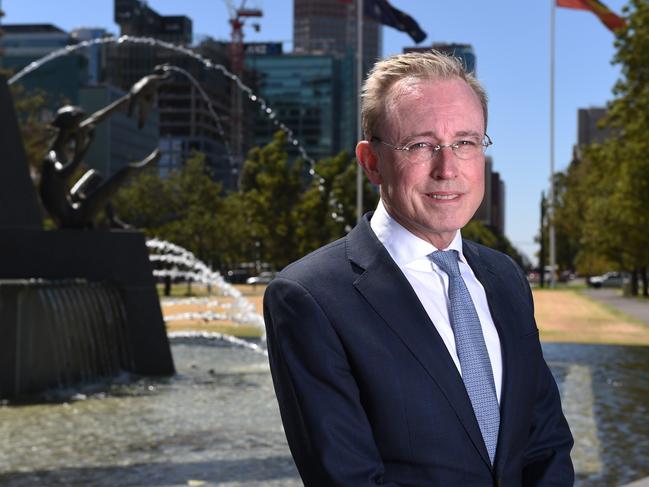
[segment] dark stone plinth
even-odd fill
[[[30,177],[21,135],[19,130],[14,107],[6,81],[5,77],[0,74],[0,227],[38,228],[42,228],[42,221],[41,212],[37,201],[36,192]]]
[[[120,293],[124,306],[126,317],[125,337],[132,357],[126,371],[146,375],[170,375],[174,373],[174,366],[144,237],[141,233],[131,231],[41,230],[0,228],[0,279],[35,279],[57,280],[83,279],[89,282],[108,283]],[[16,365],[16,331],[14,326],[5,322],[0,325],[0,394],[7,398],[5,392],[14,390]],[[57,374],[53,373],[51,387],[57,387]]]

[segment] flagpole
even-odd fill
[[[361,95],[363,72],[363,20],[364,0],[357,0],[357,17],[356,21],[357,27],[357,47],[356,80],[356,89],[357,97],[356,101],[357,115],[357,139],[360,140],[363,136],[361,122]],[[356,197],[357,219],[360,223],[363,213],[363,171],[361,165],[357,163],[357,168],[356,189],[357,193]]]
[[[556,247],[555,224],[554,220],[555,214],[555,186],[554,182],[555,164],[555,98],[555,24],[556,0],[550,0],[551,6],[550,31],[550,177],[548,214],[549,216],[549,237],[550,283],[550,287],[554,289],[556,282]],[[545,273],[545,268],[540,270]]]

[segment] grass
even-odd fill
[[[163,286],[158,286],[158,292],[161,297],[161,304],[164,317],[192,312],[196,313],[207,312],[227,312],[227,306],[233,303],[233,298],[211,294],[205,286],[193,284],[189,294],[186,284],[172,285],[171,297],[163,297]],[[223,320],[187,319],[166,321],[167,332],[184,331],[215,332],[236,336],[242,338],[259,338],[264,331],[255,326],[245,325]],[[234,287],[239,290],[246,299],[252,303],[257,313],[263,314],[262,303],[265,286],[235,285]],[[190,297],[195,298],[211,297],[210,303],[202,302],[183,302],[182,299]],[[177,300],[181,300],[180,305]]]
[[[649,345],[649,326],[629,317],[621,312],[593,300],[581,294],[579,287],[563,287],[556,289],[534,289],[535,313],[542,341],[553,342],[608,344]],[[197,319],[191,320],[167,321],[167,331],[208,331],[224,333],[242,337],[259,337],[262,331],[257,327],[222,321],[208,321]],[[185,312],[218,311],[218,307],[210,307],[201,303],[171,304],[172,301],[161,297],[164,316]],[[257,313],[262,315],[262,303],[265,286],[235,285],[242,295],[254,305]],[[187,285],[172,286],[172,297],[179,298],[186,297]],[[191,289],[193,297],[204,297],[210,295],[204,286],[193,285]],[[231,302],[231,298],[214,296],[222,305]]]
[[[533,293],[535,302],[536,318],[542,341],[553,342],[640,345],[649,345],[649,326],[629,317],[617,310],[604,305],[581,294],[577,290],[535,289]]]

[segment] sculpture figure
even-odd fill
[[[160,151],[156,148],[146,157],[140,161],[127,164],[106,180],[94,169],[89,170],[68,190],[69,180],[82,162],[94,138],[94,132],[96,125],[107,118],[116,110],[128,105],[128,115],[132,116],[137,106],[138,112],[138,128],[141,129],[152,106],[155,93],[159,83],[169,78],[170,73],[161,66],[155,68],[154,73],[144,77],[134,84],[128,94],[87,117],[81,107],[67,105],[59,109],[52,124],[57,129],[57,133],[43,161],[41,174],[40,195],[44,206],[59,228],[90,228],[94,226],[95,217],[101,209],[105,209],[111,226],[124,227],[123,223],[116,218],[110,205],[109,200],[132,173],[159,159]]]

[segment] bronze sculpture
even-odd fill
[[[142,128],[153,103],[155,92],[160,83],[168,78],[170,73],[162,67],[156,67],[153,74],[147,75],[134,84],[129,93],[87,117],[81,108],[69,105],[59,109],[51,125],[57,129],[57,133],[42,163],[40,194],[43,205],[59,228],[90,228],[94,226],[95,217],[101,209],[105,209],[111,226],[116,227],[125,227],[116,217],[110,205],[109,200],[132,173],[159,159],[161,153],[157,148],[141,161],[131,163],[123,167],[106,180],[94,169],[89,170],[68,190],[69,180],[82,162],[94,138],[95,126],[107,118],[117,110],[127,105],[128,115],[133,116],[136,106],[138,110],[138,128]]]

